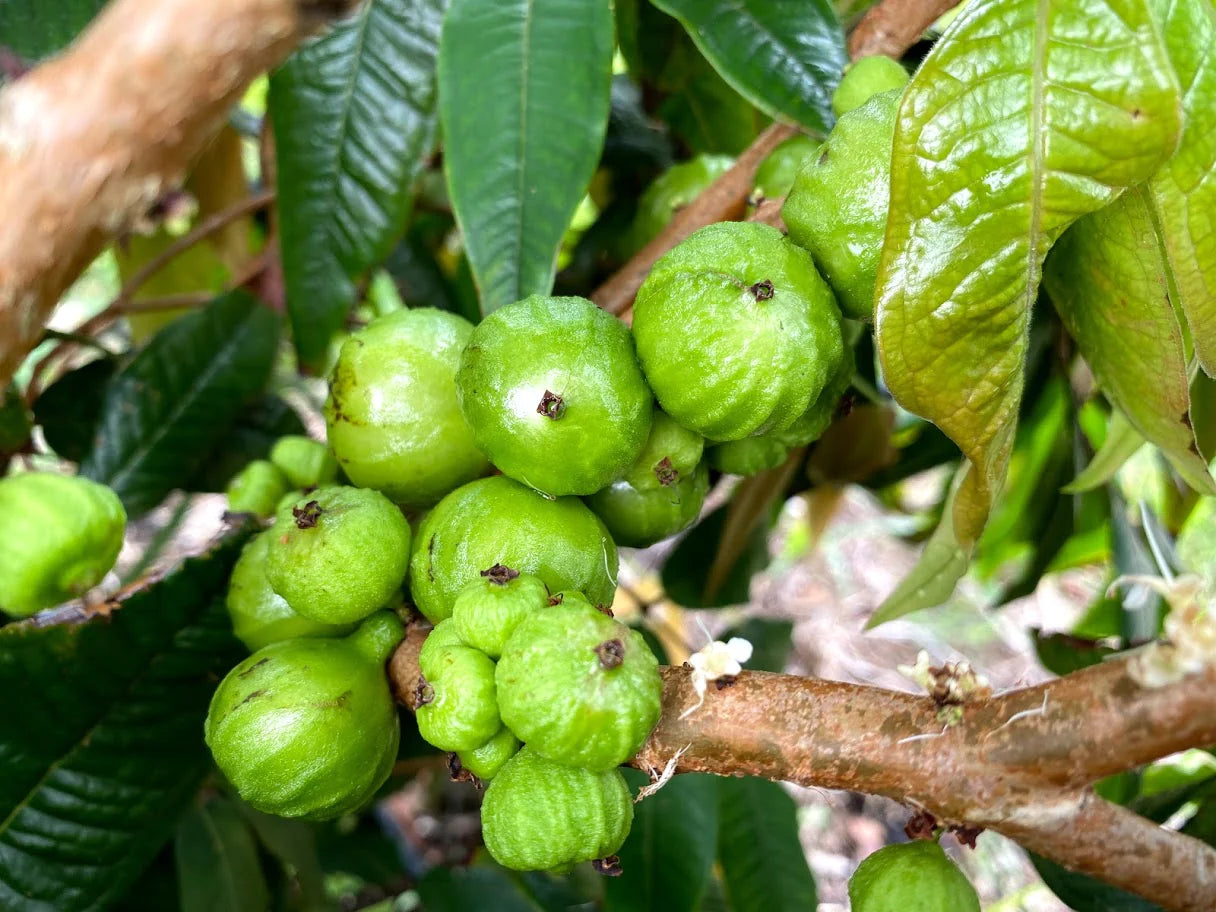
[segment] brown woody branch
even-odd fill
[[[1171,910],[1216,910],[1216,852],[1201,842],[1157,826],[1096,797],[1088,787],[1093,781],[1184,749],[1216,744],[1216,669],[1155,690],[1143,688],[1129,676],[1127,660],[1115,660],[1042,685],[968,703],[957,726],[945,726],[932,699],[873,687],[748,671],[726,688],[709,687],[703,706],[681,718],[697,701],[688,668],[664,668],[663,716],[632,765],[657,776],[678,754],[677,771],[757,776],[799,784],[880,794],[929,812],[944,823],[988,827],[1059,863],[1139,894]],[[412,708],[418,683],[417,654],[427,632],[424,625],[412,625],[389,667],[398,701]]]
[[[352,0],[113,0],[66,54],[42,64],[0,90],[0,210],[6,217],[0,236],[0,387],[8,381],[22,358],[33,346],[61,294],[108,240],[138,221],[159,197],[177,185],[251,79],[282,61],[301,39],[329,16],[354,6]]]

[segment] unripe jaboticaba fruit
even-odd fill
[[[897,60],[884,55],[875,55],[861,58],[851,63],[845,70],[843,76],[832,97],[832,108],[838,118],[862,105],[875,95],[892,90],[902,90],[910,80],[909,74]]]
[[[399,738],[397,715],[383,665],[402,636],[402,626],[393,614],[384,611],[367,619],[356,632],[346,639],[296,639],[275,643],[249,656],[225,677],[212,698],[204,733],[218,766],[248,803],[259,810],[280,816],[327,819],[360,809],[387,778],[395,761]]]
[[[473,647],[452,645],[440,650],[429,664],[431,675],[423,671],[424,681],[420,686],[416,716],[420,734],[429,743],[442,750],[450,751],[469,750],[480,746],[494,736],[502,725],[495,694],[495,664],[489,657]]]
[[[557,763],[606,771],[628,759],[639,749],[660,717],[662,684],[656,659],[640,634],[586,604],[567,598],[563,603],[528,617],[517,627],[499,661],[496,673],[499,709],[504,723],[530,748]]]
[[[467,647],[468,645],[460,635],[458,625],[451,617],[438,623],[427,636],[419,653],[419,667],[424,677],[436,677],[443,666],[440,661],[442,653],[449,647]]]
[[[845,315],[858,320],[872,321],[877,270],[885,232],[889,205],[892,150],[900,91],[890,91],[879,94],[839,119],[817,156],[807,161],[798,175],[781,211],[791,240],[810,251],[831,286]]]
[[[638,365],[628,327],[584,298],[534,295],[493,312],[478,325],[462,355],[457,384],[462,409],[479,447],[503,473],[550,496],[591,494],[625,472],[639,455],[649,432],[654,402]]]
[[[734,164],[734,157],[722,155],[701,154],[688,161],[675,164],[655,179],[640,196],[631,232],[631,251],[640,249],[660,233],[678,211],[691,203],[711,184]]]
[[[848,884],[848,892],[853,912],[980,912],[980,903],[976,891],[963,873],[946,855],[939,845],[932,841],[917,841],[888,846],[875,852],[862,861]]]
[[[305,489],[333,484],[338,475],[338,465],[334,454],[326,444],[301,435],[288,435],[279,439],[270,450],[269,460],[280,469],[290,482],[291,487]]]
[[[482,781],[489,781],[500,771],[505,763],[520,750],[520,742],[509,729],[503,726],[491,739],[475,749],[458,751],[457,757],[462,767]]]
[[[776,228],[758,223],[723,222],[700,229],[657,262],[640,289],[635,303],[633,330],[642,367],[662,408],[676,421],[714,441],[732,440],[789,426],[821,392],[842,354],[840,315],[831,293],[806,252],[787,240]]]
[[[496,565],[482,571],[479,579],[460,592],[453,606],[452,618],[464,641],[495,659],[499,657],[506,642],[520,621],[529,614],[547,607],[549,593],[543,582],[537,577],[500,565]]]
[[[622,478],[586,499],[587,504],[603,520],[618,545],[641,548],[648,547],[685,529],[697,519],[709,489],[709,467],[703,463],[668,486],[655,485],[640,489]]]
[[[271,529],[256,536],[245,546],[232,572],[227,593],[226,604],[232,622],[234,635],[252,652],[278,641],[303,637],[340,637],[350,633],[355,624],[329,625],[307,618],[294,611],[283,597],[274,592],[266,575],[266,560],[270,544],[277,530]]]
[[[433,624],[450,616],[457,595],[484,570],[499,564],[540,578],[550,591],[577,589],[598,603],[611,604],[618,567],[617,548],[603,523],[577,498],[551,500],[506,477],[496,476],[471,482],[448,495],[430,512],[419,528],[410,565],[410,588],[415,604]]]
[[[776,467],[782,464],[789,455],[791,447],[782,440],[783,432],[775,432],[770,434],[750,437],[714,445],[708,449],[706,457],[710,466],[724,473],[745,476],[750,476]]]
[[[611,769],[599,772],[559,765],[539,755],[529,744],[508,760],[487,788],[481,811],[484,842],[492,857],[505,867],[517,870],[563,870],[579,863],[614,855],[623,844],[633,820],[633,806],[628,786],[619,770]]]
[[[654,412],[648,439],[637,459],[621,478],[640,491],[669,487],[695,471],[702,458],[704,447],[704,438],[699,434],[682,426],[656,407]]]
[[[292,486],[281,470],[273,463],[267,460],[254,460],[246,465],[229,483],[226,490],[229,513],[248,513],[263,518],[273,516],[281,499],[292,490]]]
[[[791,426],[775,435],[788,447],[805,446],[817,440],[827,429],[836,417],[843,397],[851,385],[856,366],[854,349],[846,344],[842,358],[821,394]]]
[[[0,611],[21,618],[79,596],[98,584],[115,564],[125,535],[126,514],[120,501],[111,489],[88,479],[45,472],[25,472],[0,479],[0,601]]]
[[[272,586],[297,613],[328,624],[357,622],[386,604],[404,582],[408,565],[410,540],[410,527],[398,508],[383,495],[374,490],[339,486],[322,488],[280,509],[277,517],[267,559],[267,575]]]
[[[379,489],[395,502],[412,507],[429,506],[463,483],[485,474],[491,465],[474,443],[472,432],[459,410],[455,381],[461,352],[473,331],[472,324],[460,316],[428,307],[391,312],[374,320],[344,343],[330,378],[330,391],[325,407],[328,438],[346,474],[355,485]]]
[[[754,181],[755,189],[766,199],[777,199],[786,195],[792,186],[797,173],[806,159],[818,152],[820,141],[800,134],[786,140],[776,147],[761,163],[757,168]]]

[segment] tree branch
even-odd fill
[[[0,212],[5,213],[5,227],[0,233],[0,386],[5,384],[38,337],[61,294],[109,239],[139,219],[162,193],[178,185],[192,162],[251,79],[282,61],[301,39],[329,16],[354,6],[354,0],[113,0],[66,54],[46,62],[0,90]]]
[[[884,0],[868,10],[849,36],[848,51],[852,59],[878,55],[900,56],[921,38],[925,31],[946,12],[956,6],[959,0]]]

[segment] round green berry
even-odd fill
[[[504,726],[490,739],[479,747],[470,750],[458,751],[457,757],[462,767],[482,781],[489,781],[498,773],[506,762],[520,750],[520,742],[509,729]]]
[[[749,437],[712,446],[707,450],[707,461],[714,469],[729,474],[749,476],[777,467],[785,461],[791,449],[781,438],[781,431],[766,435]]]
[[[618,480],[585,500],[587,504],[601,519],[619,545],[641,548],[648,547],[687,528],[698,518],[709,489],[709,467],[703,463],[691,472],[685,474],[666,486],[659,484],[639,489],[627,480]]]
[[[820,146],[820,142],[807,136],[799,134],[784,141],[771,152],[757,168],[754,182],[756,190],[766,199],[778,199],[788,194],[798,172],[805,161],[817,153]]]
[[[264,519],[274,515],[279,502],[291,489],[289,481],[280,469],[269,460],[254,460],[246,465],[229,483],[226,490],[229,513],[248,513]]]
[[[873,853],[863,860],[848,883],[848,892],[851,908],[858,912],[981,912],[977,893],[966,877],[935,841],[917,841],[888,846]]]
[[[547,606],[549,593],[544,584],[538,577],[520,573],[510,568],[497,564],[482,571],[480,578],[461,591],[453,606],[452,617],[464,641],[495,659],[499,657],[506,642],[520,621],[529,614]]]
[[[641,453],[630,468],[623,474],[622,479],[638,490],[649,490],[669,487],[696,470],[704,452],[704,438],[699,434],[682,426],[657,408],[653,416],[650,433]]]
[[[734,158],[726,155],[701,154],[688,161],[675,164],[656,178],[641,195],[631,231],[631,250],[640,249],[659,234],[679,210],[690,204],[708,187],[734,164]]]
[[[832,96],[832,108],[838,118],[863,105],[875,95],[892,90],[902,90],[910,80],[909,74],[897,60],[884,55],[876,55],[861,58],[853,62],[845,69],[843,77]]]
[[[451,751],[467,750],[479,747],[496,734],[501,725],[495,691],[495,666],[493,661],[483,653],[470,647],[452,645],[439,650],[428,664],[431,672],[420,685],[416,716],[420,734],[429,743],[442,750]]]
[[[436,677],[443,666],[440,661],[442,653],[449,647],[467,647],[468,645],[460,634],[458,626],[452,618],[448,618],[436,625],[427,636],[419,653],[419,666],[424,677]]]
[[[338,465],[334,454],[327,445],[307,437],[296,435],[288,435],[279,439],[270,450],[269,461],[279,468],[294,488],[306,489],[333,484],[338,475]]]

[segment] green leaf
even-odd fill
[[[471,910],[492,909],[496,912],[538,912],[539,907],[522,895],[513,881],[503,872],[487,867],[473,867],[462,869],[437,867],[430,870],[417,885],[418,893],[427,912],[467,912]]]
[[[113,487],[131,515],[139,515],[157,505],[171,490],[186,483],[197,472],[254,397],[266,386],[277,350],[281,320],[245,292],[239,291],[223,296],[205,308],[174,321],[151,340],[146,348],[112,378],[106,389],[94,447],[80,467],[80,474]]]
[[[1074,912],[1162,912],[1161,907],[1086,875],[1070,871],[1055,863],[1032,853],[1029,857],[1046,885]]]
[[[340,329],[357,293],[354,280],[384,259],[403,230],[410,205],[412,183],[434,144],[436,123],[436,60],[440,26],[447,0],[368,0],[352,18],[337,23],[326,34],[298,50],[270,79],[269,112],[275,129],[282,259],[293,333],[302,363],[314,367],[323,365],[332,335]]]
[[[22,449],[28,441],[31,429],[31,417],[23,399],[15,384],[10,384],[6,389],[0,389],[0,459]]]
[[[106,0],[6,0],[0,1],[0,44],[27,60],[37,60],[57,52],[67,46],[85,27],[105,4]]]
[[[673,133],[685,142],[693,153],[738,155],[749,145],[763,127],[762,115],[723,79],[686,36],[682,33],[667,57],[668,65],[663,69],[662,82],[669,92],[656,113],[670,126]]]
[[[661,789],[635,806],[635,818],[629,835],[619,854],[623,874],[605,883],[605,912],[690,912],[697,909],[710,878],[715,855],[718,826],[718,779],[707,774],[683,774],[673,778]],[[649,782],[644,775],[627,769],[626,776],[634,786]]]
[[[9,699],[0,720],[0,760],[6,773],[0,779],[0,908],[39,912],[70,912],[99,909],[121,896],[161,848],[212,762],[203,741],[203,721],[216,680],[244,654],[231,634],[223,599],[229,573],[247,535],[234,535],[209,554],[189,560],[165,579],[130,596],[107,616],[66,609],[0,629],[0,690],[21,699]]]
[[[603,142],[608,115],[614,38],[611,4],[606,0],[452,0],[443,28],[439,60],[440,110],[445,143],[444,160],[451,196],[485,314],[534,293],[547,294],[552,288],[558,250],[565,230],[592,177]]]
[[[301,820],[284,818],[262,813],[242,802],[236,806],[252,828],[258,840],[283,866],[294,878],[305,906],[309,909],[321,909],[327,906],[324,888],[323,877],[317,850],[314,828],[310,823]]]
[[[894,143],[889,217],[876,291],[878,344],[887,384],[902,406],[938,424],[970,460],[953,506],[955,538],[965,547],[976,541],[1006,470],[1021,396],[1029,321],[1048,248],[1071,222],[1112,202],[1123,189],[1145,180],[1173,153],[1179,132],[1180,96],[1156,27],[1143,3],[1132,0],[981,0],[964,7],[917,72],[901,100]],[[1119,79],[1105,78],[1114,59],[1120,61]]]
[[[1208,375],[1216,374],[1216,105],[1216,17],[1210,0],[1174,0],[1153,5],[1163,13],[1163,33],[1166,47],[1183,92],[1184,125],[1177,152],[1148,182],[1148,200],[1155,207],[1165,254],[1173,274],[1175,301],[1189,322],[1196,353]]]
[[[1210,586],[1216,587],[1216,498],[1201,498],[1184,523],[1177,537],[1176,548],[1181,561],[1190,572],[1202,575]]]
[[[120,366],[116,359],[99,358],[61,376],[41,393],[34,404],[35,419],[42,428],[46,443],[63,459],[76,462],[84,461],[93,448],[97,426],[100,419],[108,385]]]
[[[175,855],[178,872],[181,908],[182,912],[263,912],[270,905],[270,893],[261,868],[256,841],[250,828],[235,805],[226,799],[216,799],[189,811],[179,824],[175,839]]]
[[[1094,490],[1110,481],[1118,471],[1145,443],[1144,438],[1134,427],[1117,407],[1112,411],[1102,445],[1087,466],[1067,485],[1060,490],[1064,493],[1081,493]]]
[[[748,533],[742,544],[742,550],[726,572],[715,591],[709,592],[710,573],[722,542],[728,515],[728,505],[723,505],[705,516],[677,545],[666,561],[661,572],[663,588],[670,599],[687,608],[713,608],[749,602],[751,577],[767,568],[771,559],[768,544],[769,523],[759,522]]]
[[[1077,222],[1060,240],[1046,264],[1045,283],[1057,310],[1105,394],[1142,436],[1159,447],[1190,486],[1202,493],[1216,493],[1216,485],[1197,446],[1190,416],[1190,385],[1182,331],[1169,298],[1169,281],[1143,191],[1136,189],[1125,193],[1116,203]]]
[[[800,842],[794,801],[779,784],[753,777],[719,779],[719,809],[718,852],[732,912],[801,912],[817,907],[816,885]]]
[[[266,394],[254,400],[237,418],[229,433],[218,442],[198,472],[193,475],[186,484],[187,490],[198,491],[223,492],[231,478],[251,461],[266,458],[275,442],[282,436],[308,434],[305,425],[293,408],[278,395]]]
[[[654,0],[655,5],[679,19],[700,49],[729,84],[770,116],[797,123],[811,130],[826,133],[834,121],[829,101],[847,61],[843,31],[832,4],[826,0],[713,0]]]
[[[1034,647],[1041,664],[1052,673],[1061,676],[1100,663],[1106,658],[1120,650],[1106,644],[1063,633],[1044,634],[1039,631],[1032,631]]]

